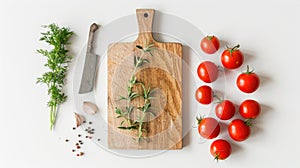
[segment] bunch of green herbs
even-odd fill
[[[142,55],[140,56],[134,56],[134,69],[131,76],[129,81],[128,82],[127,91],[127,95],[125,96],[120,96],[119,100],[123,100],[127,101],[127,105],[123,111],[119,108],[115,108],[115,111],[117,115],[117,118],[122,118],[120,125],[118,128],[120,129],[129,130],[137,130],[138,134],[137,136],[138,138],[138,142],[140,142],[140,140],[144,138],[142,133],[148,131],[144,129],[145,118],[148,114],[152,114],[154,116],[156,115],[151,111],[149,109],[151,106],[150,98],[151,100],[152,98],[150,95],[153,90],[151,90],[150,86],[146,87],[144,83],[137,81],[137,79],[135,75],[137,70],[145,64],[149,64],[151,62],[147,59],[143,58],[146,54],[148,54],[152,56],[154,55],[150,52],[154,49],[154,44],[149,44],[144,47],[138,45],[135,47],[142,51]],[[143,106],[139,107],[134,107],[136,106],[131,105],[131,101],[138,97],[143,97],[144,101]],[[141,114],[136,118],[138,119],[132,119],[131,115],[134,109],[137,109]],[[142,87],[142,93],[138,93],[133,91],[133,87],[139,85]]]
[[[67,97],[63,91],[63,87],[65,83],[65,79],[69,64],[72,58],[68,53],[69,52],[66,48],[67,45],[70,45],[69,40],[73,33],[69,28],[64,27],[60,28],[57,24],[52,24],[45,26],[41,26],[49,30],[41,34],[42,36],[39,40],[45,42],[50,45],[52,49],[50,51],[45,49],[38,49],[37,52],[47,58],[47,63],[43,65],[50,71],[44,73],[41,77],[37,78],[37,83],[45,84],[48,89],[48,95],[51,97],[47,104],[50,109],[50,130],[53,130],[55,123],[58,111],[58,106],[66,101]]]

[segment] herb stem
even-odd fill
[[[140,63],[145,54],[145,52],[142,52],[142,56],[139,58],[139,62],[137,63],[136,64],[134,69],[130,78],[131,80],[133,78],[137,70],[137,68],[140,66],[138,66]]]

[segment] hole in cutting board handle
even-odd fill
[[[144,17],[147,18],[148,17],[148,13],[144,13]]]

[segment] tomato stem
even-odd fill
[[[221,152],[217,153],[219,154],[215,153],[216,157],[215,155],[214,160],[216,160],[218,162],[219,161],[220,153]]]
[[[223,66],[222,68],[219,64],[218,67],[217,65],[218,71],[224,71]]]
[[[251,125],[252,127],[252,123],[253,119],[246,119],[244,122],[246,125],[250,127]]]
[[[225,100],[221,98],[220,98],[214,93],[213,92],[213,97],[217,99],[219,101],[216,103],[220,103]]]
[[[237,45],[231,48],[228,48],[227,46],[229,53],[230,51],[230,56],[231,56],[233,52],[239,49],[240,45],[238,43]]]
[[[237,45],[232,48],[233,51],[237,50],[240,46],[238,43]]]
[[[198,117],[196,117],[197,122],[198,120],[198,126],[204,118],[206,116],[202,115],[204,116],[200,116],[200,118]]]
[[[250,74],[254,72],[254,69],[250,70],[250,66],[248,65],[247,64],[247,69],[245,73],[246,74]]]
[[[214,36],[215,35],[207,35],[206,37],[210,40],[212,40]]]

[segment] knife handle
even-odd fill
[[[87,49],[87,53],[91,53],[92,51],[93,46],[92,46],[93,44],[94,32],[99,28],[97,24],[95,23],[93,23],[90,27],[88,40]]]

